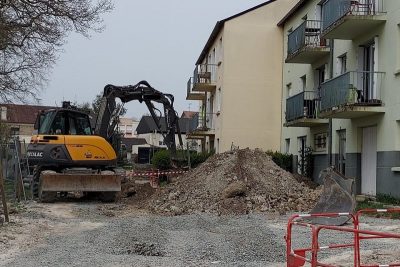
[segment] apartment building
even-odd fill
[[[400,197],[400,95],[398,91],[400,87],[400,0],[308,0],[298,2],[278,24],[284,31],[284,40],[285,54],[284,58],[282,95],[286,100],[282,102],[283,123],[281,149],[284,152],[294,153],[302,160],[310,147],[313,155],[315,180],[321,168],[333,165],[345,175],[356,178],[356,193],[375,195],[381,193]]]
[[[282,82],[283,30],[275,25],[295,4],[297,0],[272,0],[217,22],[196,63],[195,69],[187,84],[187,100],[200,101],[200,109],[198,115],[197,129],[190,134],[189,138],[201,140],[203,149],[208,151],[213,150],[218,153],[229,150],[233,147],[246,148],[244,147],[278,150],[280,149],[281,128],[281,92]]]
[[[125,138],[132,138],[137,137],[136,130],[137,127],[139,123],[140,122],[132,118],[122,117],[120,117],[119,125],[119,129]]]

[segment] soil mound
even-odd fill
[[[204,212],[220,214],[244,214],[256,211],[264,211],[284,213],[288,211],[309,211],[317,201],[321,193],[320,189],[314,190],[302,182],[298,182],[291,173],[287,172],[276,165],[267,154],[259,150],[243,149],[214,155],[204,163],[184,176],[180,176],[176,181],[159,190],[149,201],[149,209],[157,213],[163,213],[177,215],[198,212]]]

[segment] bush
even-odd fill
[[[196,167],[207,160],[210,156],[214,155],[214,151],[210,151],[212,152],[201,152],[203,153],[192,152],[190,155],[191,159],[191,167],[194,168]]]
[[[278,152],[274,152],[270,150],[265,153],[270,156],[272,156],[271,157],[275,164],[276,164],[281,168],[289,172],[292,172],[292,167],[293,155],[291,154],[286,154]]]
[[[167,170],[172,168],[170,152],[166,150],[160,150],[156,152],[155,152],[154,156],[153,156],[151,161],[154,167],[161,170]]]

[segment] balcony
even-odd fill
[[[386,12],[384,6],[384,0],[328,0],[323,5],[323,19],[322,36],[327,39],[335,39],[352,40],[363,34],[370,32],[373,28],[383,24],[386,20]]]
[[[380,95],[384,73],[384,72],[350,71],[321,84],[321,103],[320,118],[337,118],[350,119],[384,113],[384,107]]]
[[[213,113],[207,113],[203,114],[199,113],[200,114],[194,115],[196,116],[194,120],[195,125],[190,128],[194,129],[193,131],[188,134],[187,138],[192,139],[202,139],[207,136],[214,136],[215,134],[215,127],[214,127],[217,114]]]
[[[318,113],[320,102],[317,91],[305,91],[298,94],[288,98],[286,101],[286,123],[283,125],[286,127],[310,127],[319,126],[324,124],[328,124],[328,120],[319,118]]]
[[[305,21],[298,27],[288,35],[288,46],[287,57],[285,61],[287,63],[301,63],[310,64],[314,62],[322,57],[329,55],[330,49],[325,39],[321,38],[321,21],[309,20]]]
[[[187,83],[187,93],[186,100],[205,100],[205,93],[201,92],[194,92],[193,89],[193,78],[189,78],[189,79]]]
[[[217,75],[217,71],[218,65],[214,64],[199,64],[201,65],[196,65],[196,67],[194,71],[193,80],[193,91],[204,92],[211,92],[215,90],[216,90]]]

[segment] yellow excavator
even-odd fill
[[[33,195],[43,202],[53,202],[58,195],[64,195],[69,192],[82,192],[86,194],[96,195],[103,201],[114,201],[117,194],[121,189],[121,179],[122,171],[118,171],[117,164],[117,155],[120,150],[120,135],[117,130],[117,126],[122,105],[116,105],[116,98],[120,99],[122,103],[137,100],[146,104],[159,130],[164,133],[164,141],[172,155],[176,155],[175,134],[178,134],[180,146],[182,142],[178,121],[179,117],[173,106],[174,98],[171,94],[165,94],[155,89],[146,81],[142,81],[135,85],[123,86],[106,85],[105,87],[95,125],[91,127],[89,115],[73,106],[68,102],[64,102],[61,108],[48,109],[39,113],[35,125],[37,134],[33,135],[27,150],[27,154],[30,165],[34,165],[33,180]],[[164,115],[155,107],[153,103],[162,103],[164,110]],[[165,129],[164,126],[163,119],[165,119]]]

